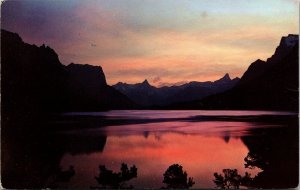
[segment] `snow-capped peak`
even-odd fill
[[[286,37],[284,37],[284,41],[285,43],[288,47],[292,47],[296,45],[297,44],[299,39],[298,35],[290,34]]]

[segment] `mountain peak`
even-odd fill
[[[114,85],[111,86],[114,86],[125,85],[127,83],[119,82]]]
[[[218,80],[226,81],[224,80],[228,81],[226,80],[231,80],[231,79],[228,73],[227,73],[220,79]]]
[[[287,36],[282,37],[281,41],[281,45],[283,42],[286,46],[291,47],[295,46],[298,42],[299,40],[299,36],[295,34],[290,34]]]
[[[230,77],[228,73],[226,73],[223,78],[229,78],[230,80]]]
[[[77,64],[71,63],[67,66],[66,67],[70,73],[72,73],[75,77],[75,75],[83,81],[84,81],[85,79],[86,83],[90,83],[90,81],[98,81],[100,85],[104,86],[107,85],[105,75],[101,66],[97,66],[86,64]]]
[[[147,79],[146,79],[141,83],[145,85],[150,85]]]
[[[276,49],[273,55],[269,58],[267,60],[268,63],[274,63],[279,61],[291,52],[291,50],[298,45],[299,41],[299,36],[295,34],[289,34],[288,36],[284,36],[282,37],[279,45]]]
[[[253,63],[260,62],[266,62],[262,60],[260,60],[262,59],[258,59]]]
[[[223,77],[215,81],[215,82],[220,83],[226,83],[231,81],[231,79],[228,73],[226,73]]]

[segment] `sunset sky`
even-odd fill
[[[120,81],[128,83],[142,82],[145,78],[153,85],[158,86],[189,81],[200,81],[215,80],[227,73],[232,77],[240,77],[251,63],[259,58],[264,60],[272,55],[282,36],[299,33],[299,0],[147,0],[93,0],[85,1],[79,0],[49,1],[36,0],[34,1],[7,1],[2,4],[1,11],[1,20],[2,28],[19,34],[25,42],[39,45],[46,44],[56,51],[62,63],[66,65],[72,62],[76,63],[102,66],[109,84],[114,84]]]

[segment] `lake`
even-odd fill
[[[283,164],[286,168],[297,167],[297,165],[288,166],[296,163],[298,157],[291,158],[287,156],[298,155],[297,132],[298,126],[290,121],[297,118],[297,113],[261,111],[159,111],[122,110],[118,111],[83,113],[78,112],[61,114],[61,119],[56,123],[61,126],[58,135],[63,139],[68,139],[74,144],[69,144],[60,160],[60,165],[63,170],[69,169],[70,164],[74,166],[76,173],[68,183],[64,183],[65,187],[80,188],[95,187],[99,186],[95,178],[99,173],[99,165],[104,165],[109,169],[116,172],[120,170],[121,163],[125,163],[129,166],[135,165],[138,169],[137,177],[127,182],[136,188],[163,188],[163,175],[169,166],[176,163],[180,164],[190,177],[194,177],[195,185],[191,188],[215,188],[216,186],[213,181],[215,172],[222,173],[222,169],[237,169],[242,176],[246,171],[253,177],[259,174],[261,176],[269,171],[268,167],[259,167],[245,168],[245,157],[252,151],[255,155],[260,153],[266,163],[275,164],[271,167],[281,168],[277,172],[285,173],[281,166]],[[277,186],[292,186],[296,182],[279,180]],[[279,166],[276,156],[283,157]],[[261,183],[268,185],[270,176],[266,176],[266,182]],[[276,158],[274,162],[268,157]],[[290,160],[290,163],[285,163],[285,160]],[[291,159],[296,159],[295,163]],[[290,133],[290,129],[294,131]]]

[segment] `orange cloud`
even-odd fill
[[[149,2],[139,3],[135,2],[93,1],[89,3],[85,3],[74,1],[68,3],[56,2],[41,4],[37,1],[27,2],[15,2],[5,3],[12,8],[3,7],[2,27],[20,33],[26,42],[33,43],[40,45],[44,43],[56,50],[63,64],[76,63],[99,65],[103,66],[109,85],[120,81],[130,83],[136,83],[147,78],[162,77],[165,83],[174,83],[182,81],[196,81],[215,80],[228,72],[232,77],[241,76],[245,71],[250,63],[259,58],[265,59],[271,56],[279,42],[281,37],[290,33],[298,33],[298,8],[290,1],[265,1],[258,3],[247,1],[246,3],[236,2],[233,7],[216,0],[217,1],[177,1],[171,5],[164,1],[149,7]]]

